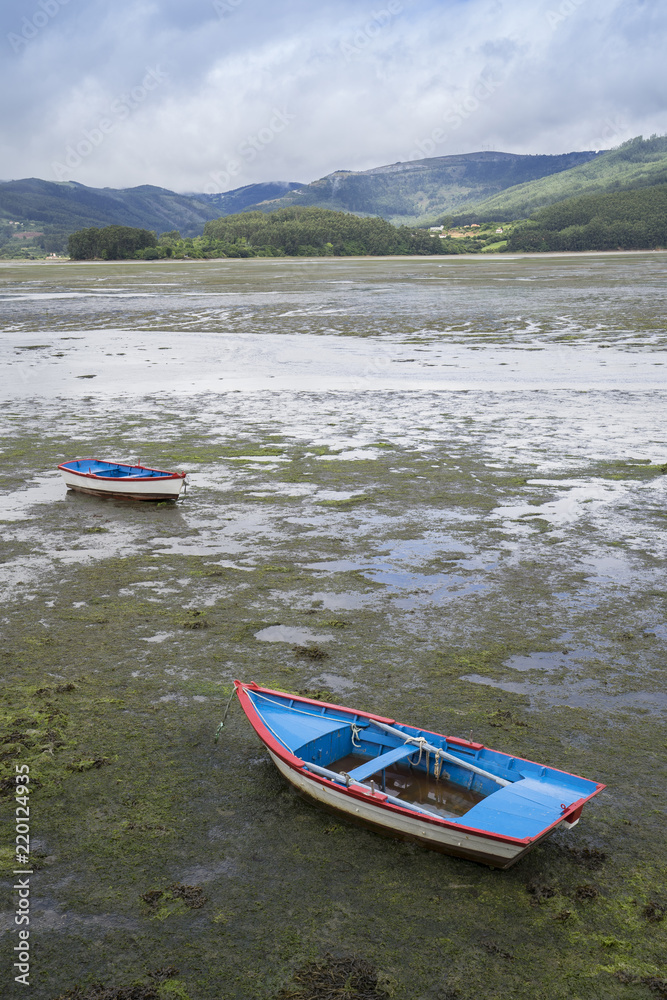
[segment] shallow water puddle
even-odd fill
[[[516,655],[509,658],[503,665],[509,668],[520,671],[541,670],[549,672],[555,670],[571,667],[573,662],[591,658],[595,655],[594,651],[574,648],[560,652],[538,652],[528,655]]]
[[[282,625],[273,625],[265,628],[255,633],[255,638],[261,641],[270,642],[292,643],[304,645],[309,643],[324,642],[328,642],[334,639],[334,636],[330,634],[315,634],[311,629]]]
[[[66,499],[67,490],[59,473],[35,477],[31,481],[31,485],[11,493],[7,493],[0,496],[0,522],[9,521],[28,520],[32,515],[31,508],[41,504],[59,503]]]
[[[500,681],[476,674],[462,675],[461,680],[476,684],[485,685],[504,691],[528,697],[532,710],[539,710],[542,705],[573,707],[614,712],[625,709],[635,709],[661,716],[667,707],[667,694],[662,692],[638,691],[616,694],[606,692],[603,685],[594,685],[589,682],[574,682],[570,681],[566,684],[545,686],[529,682]]]
[[[347,560],[334,560],[305,564],[306,568],[318,573],[336,574],[353,572],[358,573],[373,583],[382,585],[392,596],[407,592],[413,595],[409,601],[399,600],[395,605],[408,607],[415,603],[426,602],[436,604],[455,596],[484,591],[490,585],[479,576],[465,575],[459,570],[489,570],[495,566],[485,557],[473,555],[473,547],[464,542],[459,542],[451,536],[429,533],[428,537],[405,540],[388,540],[384,543],[389,550],[361,561]],[[444,562],[451,564],[452,572],[420,572],[410,567],[423,565],[424,561],[435,565]]]
[[[334,673],[327,672],[323,672],[309,680],[309,688],[323,687],[329,691],[341,694],[346,694],[356,686],[355,682],[350,679]]]
[[[612,504],[625,497],[629,489],[628,483],[613,483],[597,481],[582,482],[578,481],[566,482],[541,479],[536,480],[528,479],[528,486],[538,485],[550,487],[559,491],[568,490],[559,499],[533,505],[526,504],[502,505],[492,511],[491,516],[512,520],[530,517],[538,517],[548,521],[555,526],[561,526],[596,512],[602,506]]]
[[[287,590],[276,590],[273,594],[274,598],[278,598],[285,602],[286,606],[291,607],[297,606],[301,603],[309,606],[309,610],[314,612],[321,609],[331,611],[356,610],[371,606],[376,602],[376,595],[372,593],[357,593],[350,591],[329,591],[313,590],[309,588],[306,596],[301,591]]]

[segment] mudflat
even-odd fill
[[[3,265],[1,271],[3,392],[0,477],[3,793],[5,888],[1,919],[10,952],[15,940],[14,772],[18,763],[30,766],[31,997],[91,997],[137,984],[137,996],[205,1000],[317,996],[325,982],[350,982],[359,996],[441,1000],[637,998],[665,995],[664,957],[665,519],[667,456],[665,367],[666,261],[662,254],[554,258],[305,260]],[[338,702],[486,744],[606,783],[573,832],[558,832],[513,869],[500,872],[379,837],[317,811],[283,783],[239,710],[233,707],[217,744],[213,740],[235,677]],[[107,500],[67,493],[55,466],[80,455],[189,471],[190,486],[182,501],[160,504]],[[24,995],[6,970],[8,995]]]

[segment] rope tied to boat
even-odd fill
[[[425,737],[407,737],[405,743],[415,743],[419,748],[419,756],[416,762],[410,757],[410,765],[417,766],[421,763],[423,755],[425,758],[425,765],[426,773],[430,774],[430,754],[429,743]],[[442,773],[443,763],[447,756],[444,750],[440,748],[436,748],[434,752],[434,758],[433,773],[436,780],[440,779]]]
[[[231,705],[233,699],[236,692],[235,687],[233,689],[227,703],[223,716],[223,718],[215,734],[213,742],[217,744],[220,733],[224,727],[225,721]]]
[[[413,766],[419,766],[423,755],[425,755],[425,766],[427,774],[429,773],[429,755],[428,742],[425,737],[412,737],[405,741],[417,744],[419,748],[419,756],[416,762],[411,758],[409,758],[410,762]]]
[[[361,742],[360,744],[359,738],[361,731],[361,727],[355,724],[356,723],[351,723],[351,735],[352,745],[357,748],[361,747]]]

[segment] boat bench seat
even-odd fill
[[[419,748],[412,745],[402,745],[376,757],[355,768],[349,772],[349,776],[354,780],[359,781],[371,776],[381,770],[398,761],[407,758],[416,752]]]

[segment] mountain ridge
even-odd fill
[[[122,189],[89,187],[74,181],[61,182],[32,178],[0,182],[0,222],[9,220],[42,225],[53,231],[71,232],[79,228],[126,225],[160,231],[178,229],[187,237],[201,232],[206,221],[248,210],[270,211],[295,204],[336,209],[362,215],[378,215],[390,221],[413,224],[446,211],[493,194],[517,183],[569,169],[598,155],[591,151],[549,155],[535,155],[486,151],[387,164],[364,171],[336,171],[307,185],[286,181],[270,182],[248,185],[223,193],[179,193],[151,184]]]
[[[378,215],[396,224],[422,225],[432,221],[439,215],[463,209],[511,186],[565,171],[586,163],[600,155],[594,151],[582,151],[560,154],[516,154],[499,151],[480,151],[469,153],[398,162],[360,171],[338,170],[275,199],[248,206],[247,211],[273,211],[295,205],[324,208],[364,215]]]
[[[140,185],[125,189],[88,187],[75,181],[62,182],[46,181],[39,178],[27,178],[19,180],[0,182],[0,224],[17,221],[43,225],[51,232],[60,231],[67,233],[83,228],[123,225],[154,230],[158,232],[178,229],[186,236],[194,236],[201,232],[205,223],[220,216],[244,210],[248,204],[267,194],[274,197],[295,186],[297,182],[273,182],[251,185],[219,195],[182,194],[154,185]]]

